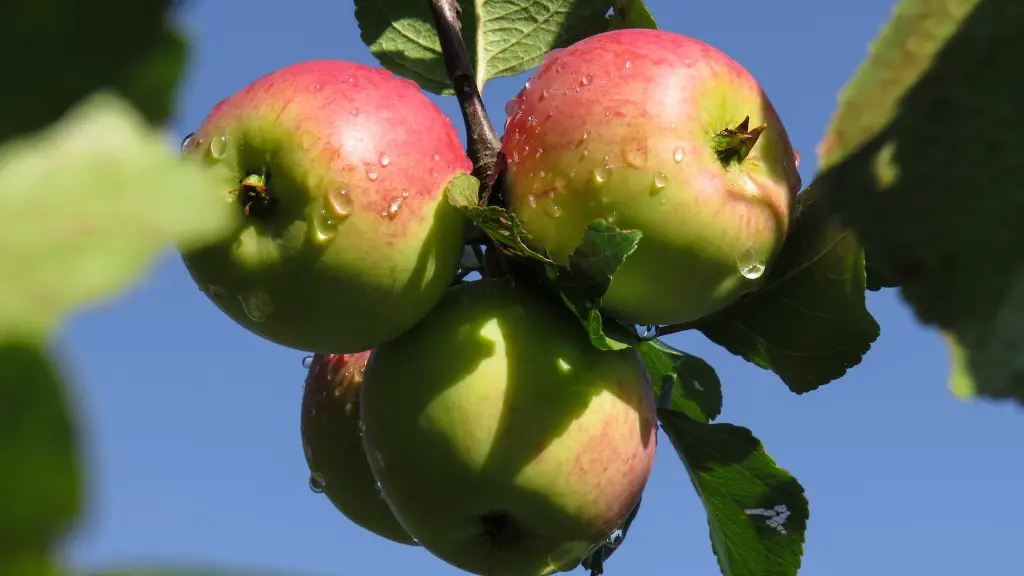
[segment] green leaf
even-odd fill
[[[901,284],[901,292],[921,321],[945,332],[954,362],[950,384],[960,395],[1024,399],[1024,249],[1024,230],[1019,221],[1024,208],[1024,185],[1018,175],[1024,167],[1024,141],[1017,134],[1024,84],[1019,65],[1024,58],[1024,4],[1018,0],[902,0],[872,47],[870,55],[841,94],[841,102],[821,146],[822,183],[832,207],[859,236],[871,265],[888,283]]]
[[[809,511],[808,502],[801,485],[792,475],[778,466],[748,429],[728,424],[708,424],[699,422],[682,413],[660,408],[658,412],[663,429],[683,462],[707,510],[712,545],[724,576],[795,576],[800,568]]]
[[[863,253],[854,234],[841,226],[839,218],[831,212],[815,184],[798,196],[795,219],[784,246],[762,288],[698,324],[699,330],[711,340],[760,367],[774,371],[794,393],[806,393],[843,376],[848,369],[858,364],[880,334],[879,326],[865,306],[865,271]]]
[[[642,0],[615,0],[614,5],[614,12],[611,19],[611,29],[636,28],[658,29],[656,22]]]
[[[170,0],[111,0],[98,3],[69,0],[10,0],[0,4],[0,53],[11,55],[4,71],[5,90],[0,93],[0,141],[36,130],[48,125],[84,97],[99,89],[116,89],[136,105],[149,121],[159,123],[169,118],[174,100],[173,90],[182,74],[186,55],[185,42],[169,26],[169,11],[174,3]]]
[[[141,276],[160,253],[176,241],[183,250],[217,240],[229,230],[237,215],[223,192],[229,184],[217,181],[206,168],[179,160],[173,149],[125,102],[111,95],[95,95],[70,111],[58,124],[33,137],[15,140],[0,148],[0,279],[0,340],[10,331],[42,335],[53,329],[67,314],[79,306],[116,293]]]
[[[460,210],[495,242],[496,246],[504,253],[545,263],[552,262],[549,258],[535,251],[526,244],[530,237],[515,214],[499,206],[481,206],[478,201],[479,180],[470,175],[458,175],[449,183],[447,193],[449,203]]]
[[[476,76],[476,86],[481,90],[488,79],[520,74],[538,66],[546,54],[554,48],[562,48],[607,28],[606,16],[613,0],[492,0],[485,2],[460,1],[462,33]],[[450,95],[454,93],[443,64],[440,46],[428,0],[355,0],[355,15],[360,27],[362,40],[385,68],[415,81],[424,89],[439,94]]]
[[[636,332],[610,319],[603,319],[599,312],[602,297],[609,287],[612,275],[636,249],[642,236],[640,230],[621,230],[603,220],[595,220],[586,227],[580,244],[568,258],[568,267],[549,262],[545,267],[548,278],[588,329],[592,341],[599,349],[618,350],[640,342]]]
[[[662,407],[686,414],[695,420],[702,422],[708,422],[717,418],[721,411],[723,401],[721,383],[713,367],[700,358],[675,349],[662,341],[657,339],[646,341],[639,345],[638,349],[650,375],[654,393]],[[666,388],[669,392],[666,399]]]
[[[82,472],[74,425],[60,372],[45,350],[31,340],[0,339],[0,461],[5,472],[0,474],[0,566],[5,574],[39,574],[47,571],[46,554],[73,525],[81,511],[83,499]]]

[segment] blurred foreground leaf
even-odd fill
[[[161,252],[176,242],[186,248],[218,239],[229,229],[235,215],[212,174],[195,163],[184,163],[126,102],[110,95],[97,95],[69,112],[57,125],[34,137],[12,141],[0,149],[0,279],[0,341],[12,331],[40,334],[48,332],[76,307],[114,294],[141,276]]]

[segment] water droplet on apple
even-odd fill
[[[354,116],[358,116],[360,113],[360,111],[358,107],[354,107],[349,110],[350,115]]]
[[[593,79],[592,75],[590,74],[586,74],[581,78],[580,83],[581,86],[586,86],[590,85]]]
[[[578,148],[584,144],[590,136],[590,129],[585,129],[579,138],[576,143],[576,148]]]
[[[354,85],[356,83],[356,79],[353,75],[349,74],[350,75],[346,75],[343,79],[343,82],[350,85]]]
[[[550,201],[544,206],[544,211],[547,216],[551,218],[559,218],[563,213],[563,209],[552,201]]]
[[[340,223],[352,215],[354,211],[354,202],[345,189],[340,189],[335,191],[325,194],[323,207],[326,214],[334,223]]]
[[[440,155],[436,153],[433,156],[433,161],[437,162],[440,161]]]
[[[203,291],[210,298],[215,301],[224,301],[228,299],[229,295],[228,291],[221,287],[214,285],[207,285]]]
[[[527,196],[527,202],[530,207],[530,208],[535,209],[537,206],[537,200],[535,195],[531,194]]]
[[[657,193],[664,189],[668,182],[668,178],[666,174],[662,172],[655,173],[654,182],[654,188]]]
[[[267,294],[260,292],[252,292],[238,296],[244,312],[252,321],[260,323],[265,322],[268,316],[273,313],[275,307],[273,302]]]
[[[395,196],[391,198],[386,207],[382,210],[381,215],[392,221],[396,219],[402,206],[403,200],[409,194],[406,192],[401,196]]]
[[[226,134],[221,134],[214,137],[211,141],[209,147],[210,153],[212,157],[218,160],[222,160],[226,157],[228,149],[228,138]]]
[[[594,183],[598,185],[603,185],[607,180],[610,175],[610,170],[605,167],[594,169],[592,176]]]
[[[625,68],[631,68],[632,64],[633,63],[629,60],[626,60],[625,63]]]
[[[389,156],[384,152],[380,152],[378,159],[381,167],[386,167],[390,164],[391,160]]]
[[[694,63],[692,59],[686,58],[683,62],[683,66],[686,67],[691,67],[695,64]]]
[[[322,494],[326,486],[326,481],[321,474],[315,472],[310,475],[309,483],[309,487],[311,491],[317,494]]]
[[[367,178],[371,181],[377,181],[379,174],[376,165],[371,164],[367,164],[365,167]]]
[[[673,160],[677,163],[681,163],[684,158],[684,151],[682,147],[676,147],[673,152]]]
[[[316,83],[314,86],[314,91],[317,92],[321,92],[323,88],[321,83]]]
[[[610,225],[614,225],[617,220],[618,216],[616,212],[611,212],[606,218],[607,223]]]
[[[185,136],[180,145],[180,152],[184,154],[187,149],[189,149],[195,136],[195,131]]]
[[[338,230],[337,222],[334,221],[328,213],[326,207],[314,215],[312,225],[312,230],[316,241],[321,242],[325,242],[336,237]]]
[[[543,101],[545,99],[549,96],[550,92],[549,88],[543,88],[538,99],[539,101]]]
[[[504,108],[507,116],[511,117],[516,114],[519,110],[520,106],[520,102],[518,98],[514,98],[508,101],[507,101]]]
[[[303,357],[302,362],[302,367],[307,370],[311,367],[314,356],[310,355],[308,355]]]
[[[741,275],[746,278],[751,280],[755,280],[761,277],[764,273],[766,269],[765,263],[763,259],[759,258],[753,247],[745,249],[737,260],[737,264]]]

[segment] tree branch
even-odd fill
[[[500,144],[498,137],[486,113],[480,92],[476,84],[474,71],[461,33],[460,10],[457,0],[430,0],[433,15],[442,50],[443,58],[447,74],[452,84],[461,109],[466,128],[468,141],[467,154],[474,165],[473,175],[481,181],[482,192],[495,180],[495,171]]]

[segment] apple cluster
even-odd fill
[[[224,201],[238,205],[238,228],[222,242],[182,254],[191,277],[216,306],[245,329],[282,346],[312,352],[303,398],[301,432],[312,487],[355,523],[394,542],[420,546],[454,566],[479,575],[541,575],[572,569],[620,528],[641,497],[653,465],[659,426],[648,372],[635,348],[606,351],[595,347],[576,315],[555,295],[513,268],[484,271],[480,280],[456,281],[473,222],[447,198],[448,183],[474,169],[450,119],[413,82],[377,68],[335,59],[298,63],[266,75],[218,104],[182,146],[183,156],[204,163],[221,179]],[[759,286],[783,242],[800,179],[786,131],[754,77],[726,55],[699,41],[669,32],[634,29],[601,33],[550,54],[510,104],[501,143],[506,176],[501,200],[527,232],[529,245],[559,265],[569,265],[589,222],[642,231],[641,242],[612,276],[600,313],[625,325],[688,323],[713,314]]]

